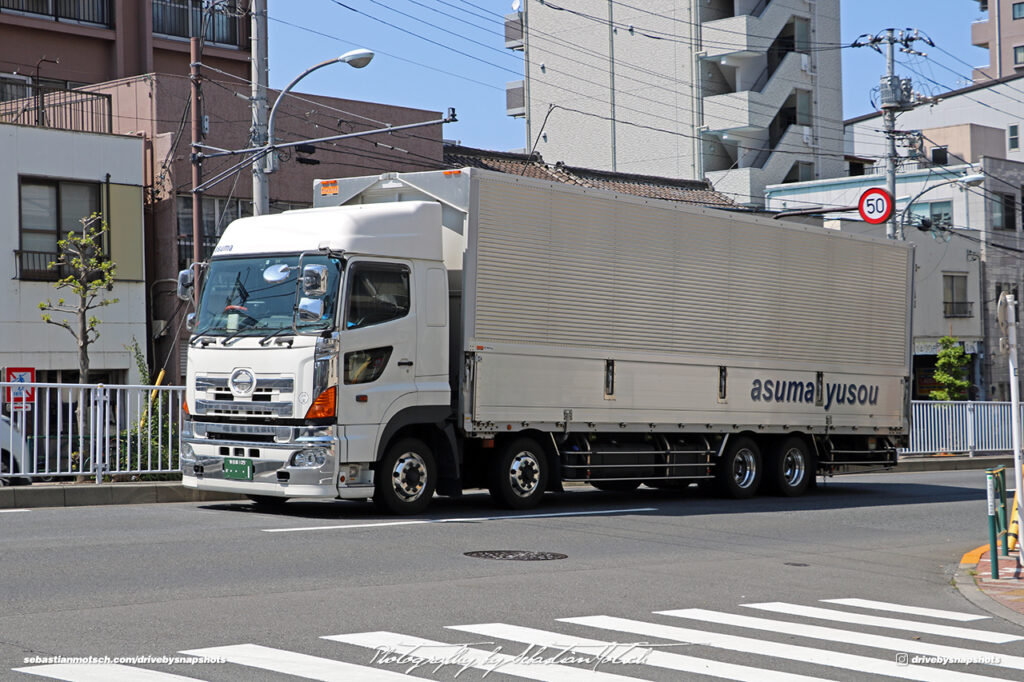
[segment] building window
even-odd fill
[[[920,202],[912,205],[910,211],[911,215],[920,219],[914,223],[923,226],[923,220],[926,219],[930,221],[932,227],[948,228],[952,226],[951,205],[951,201],[939,201],[935,202]]]
[[[240,21],[244,13],[239,13],[236,0],[223,0],[215,4],[207,3],[200,0],[153,0],[153,33],[161,35],[188,38],[200,35],[201,30],[206,41],[225,45],[240,46]]]
[[[1008,129],[1008,146],[1010,150],[1017,150],[1019,147],[1019,129],[1018,125],[1010,125]]]
[[[1024,46],[1018,46],[1013,48],[1014,60],[1014,65],[1020,65],[1024,64]]]
[[[1012,16],[1014,20],[1024,19],[1024,2],[1018,2],[1012,4]]]
[[[944,317],[951,318],[972,317],[972,303],[967,300],[967,274],[943,274],[943,295]]]
[[[1016,202],[1015,195],[1011,194],[1000,194],[995,195],[992,199],[992,229],[1011,230],[1016,230]]]
[[[82,228],[82,219],[100,211],[100,184],[57,180],[30,179],[22,178],[20,184],[20,222],[18,258],[18,279],[53,280],[58,279],[59,273],[48,268],[49,263],[58,258],[58,241],[71,232]]]

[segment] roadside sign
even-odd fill
[[[5,402],[10,404],[12,410],[30,410],[35,400],[35,387],[27,386],[7,386],[5,392]],[[9,383],[22,384],[30,384],[35,382],[35,368],[17,367],[6,367],[4,373],[4,381]]]
[[[886,190],[879,188],[870,188],[861,195],[858,206],[859,212],[863,220],[871,224],[881,224],[891,217],[894,206],[893,198]]]

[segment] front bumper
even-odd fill
[[[260,424],[222,424],[191,420],[184,423],[182,437],[181,467],[184,487],[244,494],[283,497],[330,498],[364,498],[372,496],[372,474],[367,467],[358,469],[355,477],[349,466],[341,465],[345,472],[339,472],[339,463],[343,458],[346,445],[342,428],[337,426],[283,426]],[[252,480],[242,480],[226,477],[223,461],[227,458],[248,460],[252,466]],[[318,467],[294,466],[290,463],[296,453],[314,448],[326,450],[328,454],[323,465]]]

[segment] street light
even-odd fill
[[[344,63],[356,68],[362,68],[368,65],[374,57],[374,52],[367,49],[356,49],[337,57],[312,66],[294,78],[278,95],[271,109],[267,124],[267,143],[264,148],[267,157],[263,169],[263,173],[273,173],[276,169],[274,127],[277,111],[285,95],[301,80],[318,69],[337,63]],[[254,214],[259,215],[269,213],[269,194],[264,190],[262,199],[268,205],[262,206],[254,206]]]
[[[901,214],[900,221],[900,239],[904,238],[903,232],[911,206],[922,196],[926,193],[936,188],[951,184],[957,184],[961,186],[961,189],[977,186],[983,183],[986,178],[985,174],[981,173],[960,176],[928,186],[912,198],[907,204]]]

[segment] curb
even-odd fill
[[[198,490],[186,488],[179,482],[167,481],[165,482],[87,484],[40,484],[0,488],[0,509],[140,504],[246,500],[245,495]]]
[[[963,555],[953,579],[953,585],[968,601],[978,608],[996,617],[1001,618],[1021,627],[1024,627],[1024,615],[1006,607],[987,595],[977,585],[971,571],[976,571],[981,554],[989,549],[989,545],[983,545]]]
[[[897,465],[892,471],[896,473],[907,472],[981,470],[1003,465],[1009,467],[1013,466],[1013,455],[980,455],[975,457],[965,456],[946,456],[912,457],[900,458]]]

